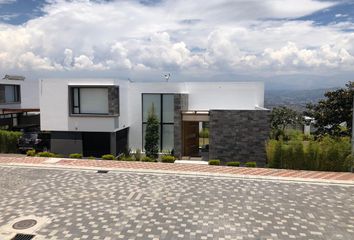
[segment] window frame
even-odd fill
[[[142,122],[142,149],[145,150],[144,147],[145,136],[144,133],[144,124],[146,127],[147,121],[144,121],[144,113],[143,109],[144,103],[144,95],[159,95],[160,99],[160,107],[159,112],[160,110],[159,132],[159,151],[164,151],[163,146],[163,138],[164,140],[163,127],[165,125],[170,125],[174,126],[174,121],[172,122],[163,122],[163,113],[164,105],[163,96],[166,95],[170,95],[174,97],[175,93],[142,93],[141,96]],[[174,149],[169,149],[172,150]],[[174,104],[173,107],[174,108]],[[174,109],[173,110],[174,113]]]

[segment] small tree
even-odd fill
[[[159,145],[158,147],[159,137],[159,123],[157,117],[155,113],[155,108],[153,104],[150,110],[147,121],[145,137],[145,144],[144,149],[145,147],[146,156],[152,158],[156,159],[158,157]]]
[[[290,126],[295,126],[302,123],[302,116],[297,112],[289,108],[282,106],[273,109],[271,115],[271,125],[273,138],[278,140],[280,136],[284,136],[285,132],[285,129]]]

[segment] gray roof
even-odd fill
[[[25,80],[25,77],[24,76],[14,75],[4,75],[6,76],[2,79],[11,80],[23,80],[21,81]]]

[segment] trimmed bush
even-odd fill
[[[17,144],[18,140],[22,135],[22,133],[13,131],[0,130],[0,153],[16,153],[17,151]]]
[[[212,159],[210,160],[209,160],[208,164],[211,165],[220,165],[220,160],[216,159]]]
[[[115,160],[115,156],[111,154],[105,154],[104,156],[103,154],[101,158],[104,160]]]
[[[26,153],[27,156],[32,156],[32,157],[36,155],[36,152],[33,148],[32,150],[28,150]]]
[[[92,160],[96,160],[96,157],[92,156],[88,156],[90,157],[87,157],[87,159]]]
[[[146,162],[157,162],[157,160],[146,156],[147,157],[143,157],[141,161]]]
[[[53,153],[49,152],[40,152],[36,155],[39,157],[56,157],[57,155]]]
[[[226,164],[227,166],[238,167],[240,166],[240,162],[236,162],[232,161],[233,162],[227,162]]]
[[[170,155],[163,155],[161,158],[161,162],[166,163],[174,163],[175,161],[175,157]]]
[[[134,159],[130,156],[123,156],[118,159],[121,161],[134,161]]]
[[[78,153],[72,153],[74,154],[70,154],[69,157],[70,158],[78,159],[82,159],[82,154]]]
[[[256,162],[246,162],[245,165],[245,167],[257,167],[257,166]]]

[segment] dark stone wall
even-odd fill
[[[256,161],[258,166],[264,166],[266,163],[266,158],[265,143],[268,138],[270,129],[270,111],[264,110],[210,110],[209,137],[210,144],[209,147],[209,159],[219,159],[224,162],[235,161],[245,162],[252,161]]]
[[[182,118],[181,111],[189,110],[188,109],[188,94],[175,94],[174,97],[174,153],[175,157],[180,158],[182,157]]]
[[[108,88],[108,95],[109,113],[111,115],[118,115],[119,113],[119,87],[113,86],[109,87]]]

